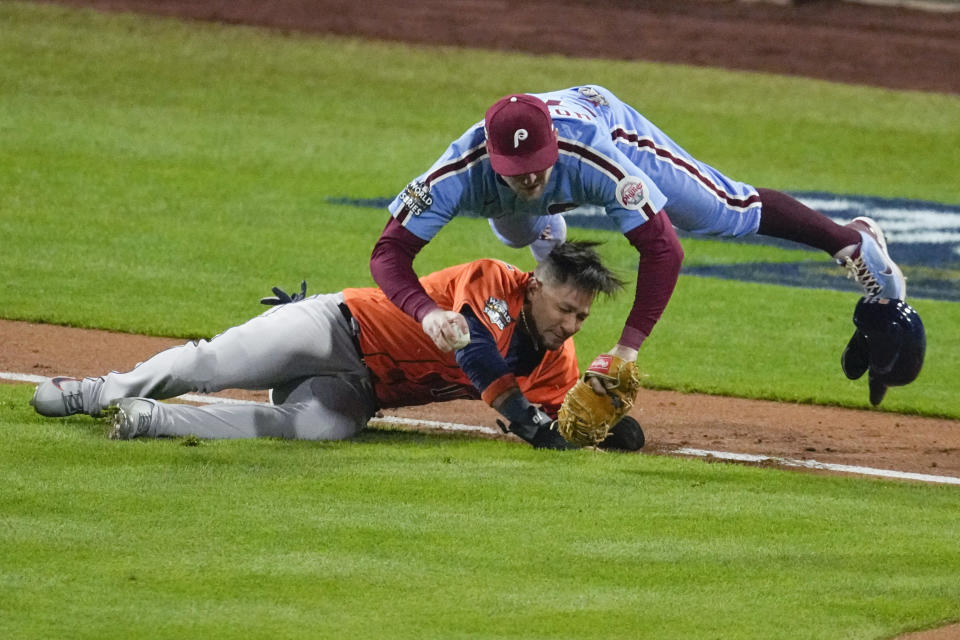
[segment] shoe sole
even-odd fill
[[[123,419],[123,415],[120,409],[117,405],[111,405],[104,409],[100,414],[101,419],[108,423],[111,428],[107,438],[114,440],[120,440],[125,439],[120,436],[120,425]]]
[[[141,432],[141,424],[130,428],[126,434],[123,433],[123,427],[128,421],[131,416],[122,405],[123,399],[121,401],[104,409],[101,415],[108,420],[112,428],[108,437],[112,440],[132,440],[140,437],[148,431],[148,429]],[[138,417],[138,423],[142,421],[142,415]],[[153,409],[157,403],[153,401]],[[152,418],[152,409],[150,415]]]

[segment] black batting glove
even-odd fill
[[[498,419],[496,422],[505,433],[513,433],[533,446],[538,449],[546,449],[565,450],[574,448],[556,429],[556,420],[552,420],[549,416],[535,407],[531,406],[528,411],[528,416],[522,421],[511,421],[509,425]]]
[[[290,295],[278,287],[273,287],[272,290],[276,297],[265,297],[260,300],[261,304],[272,306],[298,302],[306,298],[306,289],[307,285],[304,279],[301,283],[300,292]]]
[[[537,449],[543,449],[566,450],[576,448],[567,441],[556,429],[556,421],[553,421],[549,427],[539,427],[533,438],[529,441],[532,446]]]

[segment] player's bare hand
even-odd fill
[[[607,352],[607,354],[620,358],[622,360],[630,362],[635,362],[638,356],[638,350],[620,344],[616,344],[612,349]]]
[[[435,309],[424,317],[421,324],[424,331],[441,351],[447,352],[465,347],[470,342],[469,329],[466,319],[460,314],[451,310]]]

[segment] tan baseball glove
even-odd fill
[[[597,357],[581,378],[567,394],[558,413],[558,430],[569,442],[581,446],[595,446],[606,438],[611,428],[632,409],[640,386],[640,375],[635,362],[623,360],[617,357],[605,354]],[[586,380],[592,377],[598,379],[607,391],[607,395],[597,394]]]

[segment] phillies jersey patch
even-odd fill
[[[492,323],[502,330],[513,320],[508,311],[508,305],[504,300],[490,296],[485,302],[483,311]]]
[[[430,187],[423,181],[418,180],[411,182],[399,196],[401,200],[407,207],[413,215],[419,215],[433,204],[433,199],[430,193]]]
[[[616,189],[616,198],[619,204],[624,208],[630,210],[641,210],[646,202],[648,201],[647,190],[642,181],[637,177],[627,175],[618,182]]]

